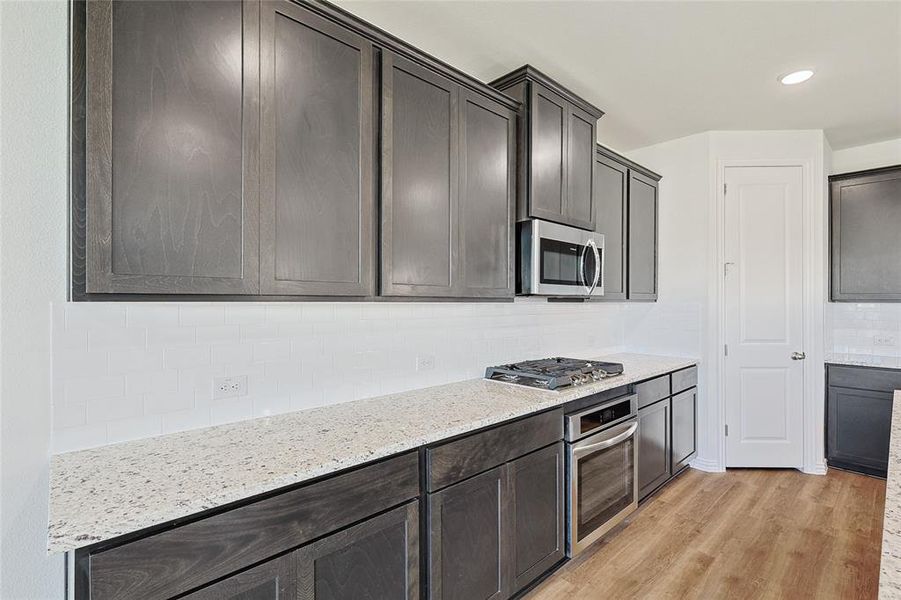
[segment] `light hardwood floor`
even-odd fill
[[[754,599],[875,599],[877,595],[885,483],[881,480],[830,469],[827,476],[805,475],[793,470],[741,470],[718,474],[689,470],[641,507],[626,525],[562,568],[525,597],[529,600],[719,598]]]

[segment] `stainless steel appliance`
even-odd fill
[[[567,510],[569,527],[566,554],[572,558],[600,538],[638,507],[637,432],[637,395],[633,394],[616,398],[566,416],[565,436],[567,451],[567,467],[570,484],[567,496]]]
[[[621,363],[555,357],[490,367],[486,369],[486,378],[511,383],[553,390],[572,385],[579,385],[621,375],[624,367]]]
[[[560,297],[583,297],[602,296],[604,292],[604,235],[545,221],[533,219],[518,223],[518,263],[517,293],[524,295],[534,295]]]

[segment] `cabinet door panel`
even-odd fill
[[[86,261],[86,292],[136,293],[257,293],[259,285],[258,238],[258,5],[251,2],[155,1],[112,2],[100,0],[87,4]]]
[[[565,209],[565,216],[570,225],[587,229],[593,229],[593,186],[594,176],[593,171],[596,140],[595,136],[596,120],[586,113],[576,108],[570,107],[568,115],[567,190]]]
[[[185,596],[184,600],[294,600],[296,596],[295,562],[292,553],[279,558],[271,560],[249,570],[227,578],[217,583]]]
[[[605,250],[604,299],[617,300],[626,300],[627,246],[626,248],[628,168],[599,154],[596,159],[594,206],[595,212],[595,230],[605,236]]]
[[[430,597],[436,600],[497,600],[507,596],[508,582],[504,537],[506,525],[502,522],[508,511],[505,505],[505,465],[444,489],[429,496],[430,510]]]
[[[697,423],[697,390],[692,388],[672,397],[671,403],[672,419],[672,456],[671,461],[673,473],[688,465],[688,461],[693,457],[696,451]]]
[[[376,137],[373,127],[373,51],[370,43],[286,0],[263,3],[262,28],[262,143],[261,147],[262,191],[262,286],[265,294],[369,295],[373,293],[373,205],[373,147]]]
[[[892,400],[893,394],[889,392],[829,387],[827,395],[827,459],[830,464],[871,474],[885,476],[887,471],[892,413]]]
[[[513,593],[523,588],[545,572],[564,557],[564,454],[563,441],[518,459],[508,465],[512,529],[511,556],[513,575]]]
[[[412,502],[319,541],[297,551],[299,600],[414,600],[418,598],[419,568],[418,513],[417,502]]]
[[[382,193],[382,293],[386,295],[451,296],[455,282],[453,270],[455,258],[457,175],[457,111],[458,90],[456,85],[426,69],[386,52],[383,58]]]
[[[461,246],[460,251],[462,296],[501,297],[512,296],[514,292],[512,235],[513,225],[512,217],[515,199],[515,156],[516,114],[473,93],[463,93],[461,101],[460,142],[460,198],[459,205]]]
[[[566,173],[566,162],[567,104],[562,98],[538,85],[533,83],[531,94],[530,185],[529,202],[529,216],[560,222],[564,221]]]
[[[901,246],[897,234],[901,216],[901,169],[894,170],[847,179],[832,181],[830,189],[831,215],[831,248],[832,264],[831,291],[833,300],[901,300]]]
[[[628,250],[628,295],[629,299],[648,300],[656,300],[657,296],[657,183],[651,179],[633,172],[630,174],[629,191],[629,212],[628,229],[629,233]]]
[[[670,440],[670,400],[666,399],[645,408],[640,409],[638,418],[639,424],[638,473],[639,499],[643,498],[652,492],[669,478],[671,473]]]

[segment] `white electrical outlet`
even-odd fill
[[[876,334],[874,337],[874,346],[895,346],[895,336],[888,334]]]
[[[218,377],[213,379],[213,399],[237,397],[247,395],[247,375],[238,375],[236,376]]]
[[[422,355],[417,357],[416,362],[416,371],[422,371],[431,370],[435,368],[435,357],[432,355]]]

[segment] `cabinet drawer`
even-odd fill
[[[556,409],[487,430],[432,448],[427,450],[428,491],[432,492],[562,439],[563,435],[563,409]]]
[[[641,408],[647,406],[670,396],[670,375],[665,375],[634,385],[635,392],[638,396],[638,407]]]
[[[107,550],[75,557],[79,565],[79,577],[88,576],[89,594],[83,597],[94,600],[138,597],[148,600],[175,596],[341,528],[418,496],[419,492],[418,453],[412,452],[289,491]]]
[[[840,366],[829,365],[828,370],[828,386],[833,386],[887,392],[892,392],[897,389],[901,389],[901,370],[870,367]]]
[[[674,395],[693,387],[697,386],[697,366],[693,366],[688,368],[677,371],[671,374],[671,380],[672,394]]]

